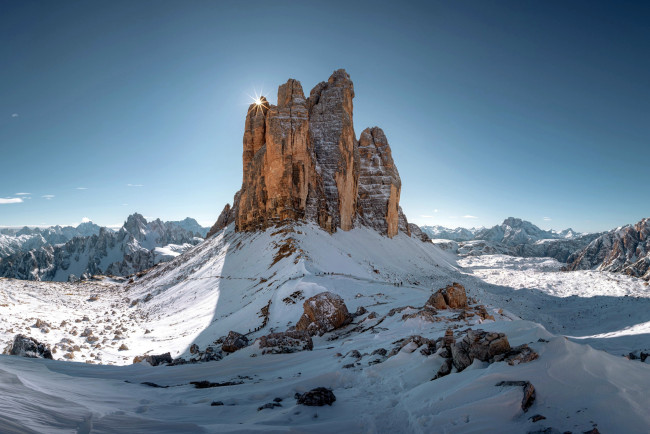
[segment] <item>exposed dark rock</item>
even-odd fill
[[[36,358],[53,359],[51,350],[47,345],[39,342],[33,338],[19,334],[14,337],[13,341],[6,352],[10,355],[32,358]]]
[[[316,406],[331,405],[337,400],[331,389],[326,388],[322,387],[318,387],[298,396],[297,397],[297,404],[309,406]]]
[[[272,403],[267,403],[259,407],[258,406],[258,411],[260,411],[264,409],[272,409],[276,407],[282,407],[282,405],[280,403],[276,402],[270,402]]]
[[[163,364],[171,364],[172,360],[170,352],[159,355],[153,355],[137,356],[133,358],[133,363],[138,363],[142,361],[146,361],[148,363],[152,366],[157,366]]]
[[[242,334],[238,333],[239,332],[230,331],[226,338],[223,340],[222,349],[224,351],[230,353],[234,352],[248,346],[249,342],[248,338]]]
[[[219,383],[220,382],[210,382],[206,380],[202,380],[204,381],[194,381],[189,383],[193,385],[198,389],[202,389],[209,388],[222,387],[238,385],[245,383],[243,381],[235,382],[231,381]]]
[[[275,333],[260,337],[257,341],[263,354],[293,353],[294,352],[313,349],[313,342],[311,337],[308,332],[295,330],[296,331],[290,331]]]

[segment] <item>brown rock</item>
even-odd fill
[[[444,297],[440,289],[437,292],[430,296],[430,297],[425,305],[426,308],[443,309],[447,309],[448,307]]]
[[[353,110],[354,86],[348,74],[342,69],[334,72],[327,82],[320,82],[306,99],[299,81],[290,79],[278,89],[278,105],[273,107],[263,96],[259,104],[251,104],[246,117],[243,142],[243,179],[241,191],[235,196],[232,207],[226,205],[219,218],[207,235],[212,236],[234,221],[237,232],[263,229],[280,222],[306,219],[317,223],[326,231],[349,230],[357,223],[369,226],[390,237],[401,231],[410,235],[409,225],[399,206],[401,181],[391,155],[390,145],[380,128],[365,129],[357,143],[353,123]]]
[[[296,330],[309,332],[310,335],[319,334],[321,335],[325,333],[344,326],[350,323],[352,319],[342,298],[334,293],[328,292],[322,292],[306,300],[303,305],[304,313],[296,325]]]
[[[463,309],[468,307],[466,292],[464,287],[458,283],[454,282],[446,287],[439,290],[430,297],[425,306],[430,306],[437,309],[444,309],[448,308],[457,309]]]

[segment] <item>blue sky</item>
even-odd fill
[[[209,226],[241,185],[241,161],[244,118],[251,94],[261,90],[274,103],[278,86],[291,77],[301,81],[306,92],[336,69],[345,67],[355,84],[355,128],[358,135],[367,126],[379,125],[386,132],[403,182],[402,205],[408,218],[416,223],[455,226],[495,225],[510,215],[524,218],[545,228],[571,228],[587,231],[605,230],[650,216],[647,196],[650,125],[650,4],[643,2],[476,1],[378,2],[251,2],[181,1],[41,2],[0,0],[0,226],[79,223],[84,217],[104,225],[121,224],[132,211],[169,220],[191,216]]]

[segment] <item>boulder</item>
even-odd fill
[[[19,334],[14,337],[13,341],[10,345],[7,352],[10,355],[32,358],[36,358],[53,359],[51,350],[47,345],[39,342],[33,338]]]
[[[291,353],[306,350],[313,350],[313,342],[310,334],[305,331],[293,330],[295,331],[290,331],[275,333],[260,337],[257,341],[261,350],[262,348],[262,354],[270,354]]]
[[[223,351],[230,353],[234,352],[248,346],[249,340],[246,336],[237,332],[231,331],[223,341],[222,348]]]
[[[455,282],[445,288],[440,289],[430,297],[424,307],[430,307],[437,309],[444,309],[448,308],[455,309],[464,309],[468,308],[467,296],[465,288],[460,284]]]
[[[311,335],[319,334],[320,335],[347,325],[352,321],[352,316],[349,312],[342,298],[334,293],[328,292],[322,292],[306,300],[303,305],[304,313],[296,325],[296,330],[302,331],[306,331]]]
[[[301,405],[312,406],[318,406],[331,405],[337,400],[331,389],[323,387],[319,387],[302,394],[296,394],[297,404]]]

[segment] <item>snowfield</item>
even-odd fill
[[[563,431],[647,432],[649,426],[650,364],[626,359],[621,354],[650,348],[648,287],[637,279],[597,272],[560,272],[557,261],[540,258],[519,258],[499,255],[459,258],[431,244],[400,234],[392,240],[364,227],[331,235],[309,223],[254,233],[234,233],[232,226],[172,260],[125,282],[108,279],[71,283],[50,283],[0,279],[0,344],[2,349],[20,332],[56,348],[55,361],[0,355],[0,432],[333,432],[484,432],[521,433],[550,427]],[[196,344],[202,349],[232,330],[247,334],[250,341],[274,331],[284,331],[300,319],[303,300],[326,290],[342,296],[351,313],[362,307],[368,310],[346,327],[314,338],[314,350],[287,354],[263,354],[256,343],[214,362],[152,367],[145,363],[131,364],[135,356],[168,352],[174,357],[190,358],[190,345]],[[450,327],[458,334],[469,328],[506,333],[512,347],[526,343],[539,354],[539,359],[523,364],[475,362],[468,369],[431,381],[444,361],[439,354],[425,355],[411,342],[390,358],[380,354],[394,349],[400,340],[415,335],[436,340]],[[434,322],[407,314],[416,313],[434,291],[455,281],[465,285],[468,295],[485,304],[496,320],[459,319],[456,311],[439,311]],[[320,386],[331,388],[337,399],[332,406],[312,407],[297,405],[294,395]],[[526,413],[521,410],[522,388],[495,386],[502,380],[529,380],[536,389],[536,401]],[[189,382],[204,380],[231,385],[198,389]],[[280,407],[258,409],[278,397]],[[546,418],[535,423],[530,417],[540,414]]]

